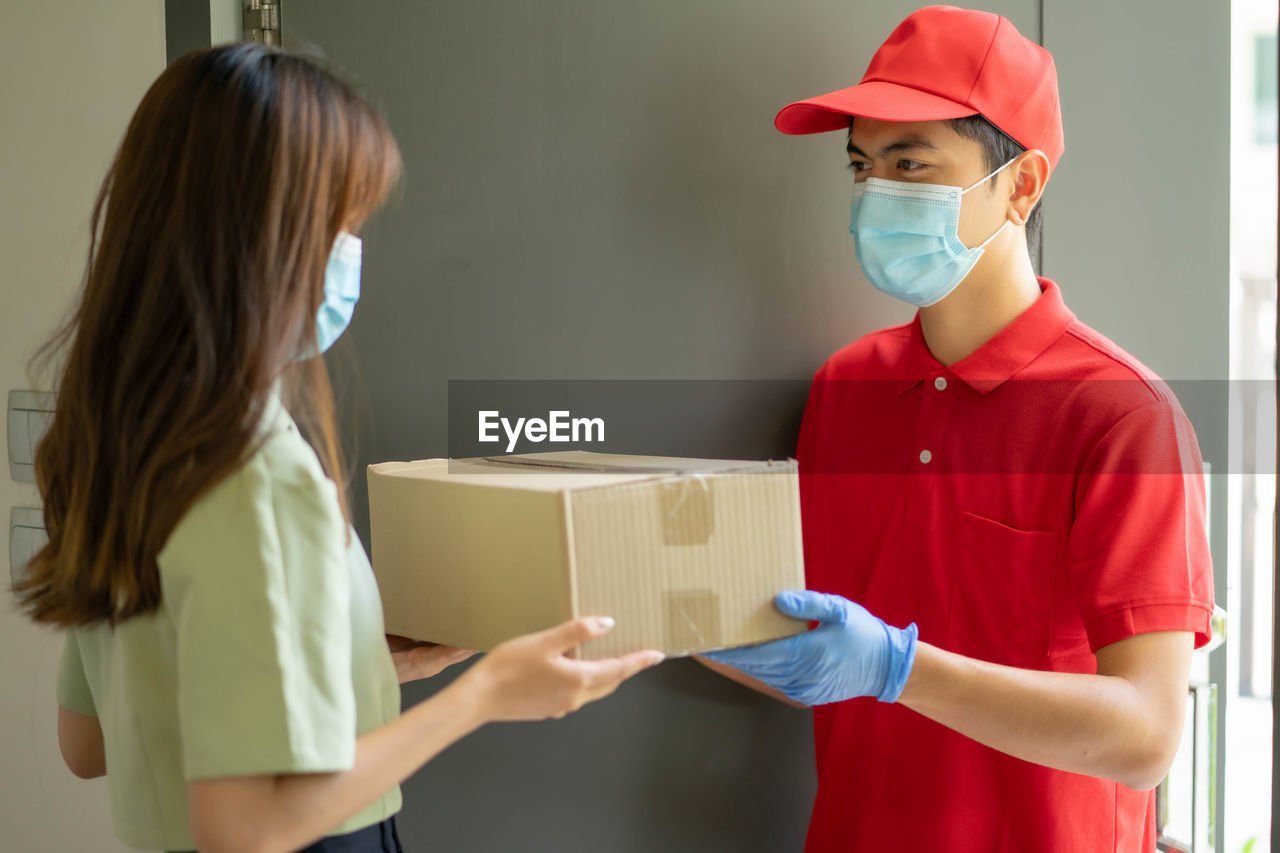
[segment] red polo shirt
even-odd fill
[[[1198,647],[1208,642],[1213,590],[1200,456],[1193,429],[1171,391],[1145,366],[1075,318],[1054,282],[1040,277],[1041,294],[1031,306],[970,355],[947,368],[931,356],[918,320],[869,334],[834,354],[815,374],[798,446],[808,587],[855,600],[892,625],[918,624],[920,640],[971,657],[1029,669],[1094,673],[1097,649],[1141,632],[1165,630],[1194,631]],[[980,853],[1042,851],[1155,851],[1154,792],[1138,792],[1117,783],[1036,765],[986,747],[902,706],[861,698],[814,708],[819,787],[807,839],[806,851],[912,851]]]

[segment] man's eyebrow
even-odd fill
[[[879,156],[884,157],[892,153],[905,150],[920,149],[935,151],[941,150],[925,137],[917,135],[909,135],[887,145],[880,149]],[[852,143],[851,138],[847,144],[847,153],[854,154],[863,157],[869,157],[866,153]]]

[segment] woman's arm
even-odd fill
[[[75,776],[86,779],[103,776],[106,772],[103,736],[98,718],[69,710],[59,704],[58,711],[58,735],[60,750],[65,763]]]
[[[557,718],[612,693],[623,680],[662,660],[662,654],[650,650],[603,661],[577,661],[564,657],[564,651],[607,632],[613,620],[581,619],[503,643],[445,689],[383,726],[357,738],[355,766],[340,772],[238,777],[196,780],[189,786],[189,810],[193,834],[201,853],[289,851],[304,847],[360,811],[392,786],[401,782],[438,753],[489,721]]]
[[[438,753],[485,723],[482,698],[460,680],[388,723],[356,739],[356,763],[350,770],[328,773],[233,777],[191,781],[188,804],[192,834],[201,853],[275,851],[295,850],[307,846],[369,804],[391,786],[399,783]]]

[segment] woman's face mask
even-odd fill
[[[323,299],[316,316],[316,341],[318,349],[312,356],[325,352],[343,333],[351,321],[356,303],[360,295],[360,278],[362,255],[362,240],[344,231],[338,234],[333,245],[326,268],[323,289]]]

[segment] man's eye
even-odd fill
[[[851,171],[855,173],[861,172],[867,168],[867,164],[862,161],[851,161],[847,168]]]
[[[903,159],[897,164],[899,169],[906,172],[915,171],[926,167],[926,165],[918,161]]]

